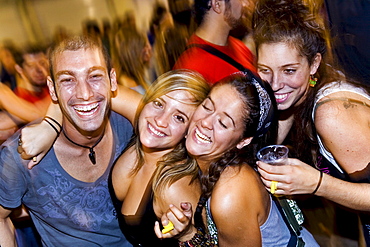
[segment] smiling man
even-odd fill
[[[44,246],[132,246],[127,242],[120,229],[108,189],[107,180],[112,164],[125,147],[132,134],[132,127],[128,120],[110,111],[111,99],[112,92],[116,90],[117,85],[115,71],[111,67],[110,59],[101,44],[94,40],[80,36],[64,40],[51,49],[50,56],[50,76],[48,82],[51,98],[59,103],[63,116],[63,127],[53,146],[42,160],[39,165],[31,170],[26,169],[28,161],[22,160],[17,151],[19,135],[17,134],[7,140],[2,147],[0,153],[0,246],[15,246],[14,232],[9,217],[11,211],[22,203],[27,207],[38,231]],[[55,125],[57,131],[59,126]]]

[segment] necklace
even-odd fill
[[[67,139],[67,140],[76,145],[84,148],[89,149],[90,152],[88,156],[89,156],[90,161],[95,165],[96,163],[96,158],[95,154],[94,147],[98,145],[102,139],[104,135],[104,132],[101,136],[96,143],[92,146],[91,147],[82,145],[77,143],[73,141],[68,137],[63,129],[62,131],[64,135]]]

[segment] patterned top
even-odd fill
[[[103,175],[95,181],[90,183],[80,181],[70,176],[62,167],[58,161],[53,147],[39,164],[31,170],[27,169],[27,161],[21,159],[17,151],[17,144],[19,133],[10,138],[1,146],[0,161],[0,204],[4,207],[15,208],[22,203],[28,208],[44,246],[131,246],[127,241],[119,228],[115,210],[108,189],[108,176],[113,162],[124,149],[132,134],[132,127],[128,120],[113,112],[110,117],[114,140],[113,154],[109,166]]]

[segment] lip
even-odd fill
[[[278,103],[282,103],[286,101],[289,97],[290,93],[277,93],[273,94],[275,95],[276,102]]]
[[[202,133],[198,127],[195,127],[194,131],[193,132],[193,139],[196,143],[201,144],[211,144],[212,142],[211,138],[203,133]]]
[[[83,104],[75,104],[72,106],[74,111],[81,117],[83,118],[90,117],[94,116],[97,112],[100,106],[101,105],[97,102],[93,102],[95,103]]]
[[[157,137],[162,138],[167,136],[168,135],[154,127],[151,123],[148,122],[147,125],[148,132],[153,136]]]

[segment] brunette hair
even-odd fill
[[[114,45],[112,46],[113,54],[114,61],[116,62],[116,68],[119,68],[118,72],[123,74],[134,80],[137,84],[142,86],[147,91],[148,85],[144,80],[145,68],[146,66],[142,59],[141,60],[143,50],[148,42],[147,37],[142,33],[141,33],[135,28],[128,27],[126,28],[121,28],[116,34],[114,40]]]
[[[317,53],[321,54],[322,58],[321,64],[314,76],[318,79],[315,88],[309,87],[304,100],[297,108],[294,116],[295,120],[288,136],[294,144],[294,149],[290,150],[292,155],[310,164],[316,164],[318,149],[315,127],[311,117],[316,95],[319,89],[328,83],[335,81],[343,81],[344,78],[340,72],[333,67],[334,62],[329,48],[329,35],[320,16],[311,12],[309,7],[300,0],[260,0],[256,6],[256,10],[253,18],[254,34],[254,38],[258,55],[258,47],[263,44],[284,43],[297,50],[300,55],[307,59],[309,66],[313,63]]]
[[[218,159],[211,162],[208,170],[208,174],[202,174],[201,176],[202,194],[196,209],[195,218],[195,223],[197,227],[204,227],[201,214],[207,200],[210,197],[214,187],[226,167],[231,166],[239,167],[246,164],[255,167],[257,151],[262,147],[276,143],[277,133],[277,119],[273,113],[268,116],[268,124],[265,132],[260,136],[257,131],[260,121],[265,122],[265,119],[260,118],[264,111],[261,108],[261,100],[267,100],[261,98],[260,92],[257,88],[256,82],[268,93],[265,97],[269,98],[271,104],[269,110],[273,112],[277,110],[276,102],[271,89],[268,83],[262,81],[251,73],[241,74],[240,72],[229,76],[217,83],[214,87],[218,87],[227,84],[234,88],[240,97],[235,100],[240,100],[244,103],[244,108],[242,113],[244,125],[243,133],[240,137],[240,140],[250,137],[253,137],[252,142],[239,150],[236,146],[227,151]]]

